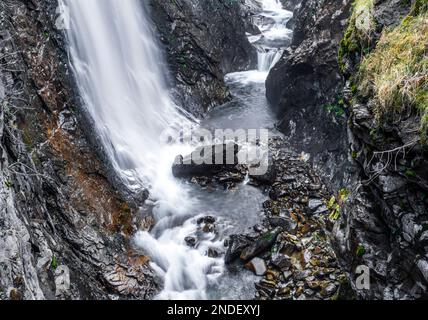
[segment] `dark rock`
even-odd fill
[[[314,212],[320,207],[324,205],[323,201],[322,201],[318,199],[310,199],[309,202],[308,206],[309,210],[312,210],[310,211]]]
[[[328,297],[333,295],[337,290],[337,288],[335,284],[329,283],[326,287],[322,289],[321,294],[324,297]]]
[[[216,226],[212,224],[208,224],[209,223],[205,224],[202,228],[202,231],[205,233],[215,233],[216,231]]]
[[[419,239],[420,244],[424,246],[424,245],[428,245],[428,230],[427,230],[425,231],[421,234],[421,235]]]
[[[214,224],[216,222],[216,218],[212,216],[208,216],[200,218],[197,220],[197,224],[199,224],[199,225],[203,223],[210,224]]]
[[[197,239],[196,238],[192,236],[189,236],[185,238],[185,241],[188,246],[193,247],[196,245],[197,241]]]
[[[263,236],[252,243],[243,250],[240,255],[240,259],[244,261],[245,262],[250,260],[260,254],[263,253],[271,248],[280,232],[281,231],[277,229],[264,235]]]
[[[275,161],[270,153],[267,159],[268,161],[267,165],[267,169],[265,173],[261,175],[259,174],[249,174],[249,177],[258,182],[262,184],[269,185],[270,185],[275,182],[277,175],[276,167],[275,166],[273,162]]]
[[[426,260],[420,260],[417,262],[417,266],[419,270],[423,276],[423,277],[428,284],[428,261]]]
[[[220,0],[216,1],[196,0],[192,1],[182,0],[167,1],[161,0],[140,1],[147,6],[148,2],[151,6],[150,11],[160,36],[160,42],[165,46],[167,59],[172,76],[171,81],[177,92],[177,97],[181,105],[195,115],[199,116],[216,106],[224,103],[230,99],[230,95],[224,81],[225,74],[232,72],[246,70],[255,65],[257,57],[256,51],[247,40],[246,33],[246,21],[251,9],[241,5],[239,1]]]
[[[297,6],[299,6],[302,1],[303,0],[280,0],[282,4],[284,9],[287,10],[291,11],[295,10]]]
[[[238,159],[238,155],[240,148],[237,144],[229,143],[230,144],[216,145],[197,148],[192,154],[185,157],[181,156],[178,156],[172,168],[173,176],[180,178],[186,178],[198,176],[214,176],[223,172],[236,172],[240,170],[236,167],[239,163]]]
[[[289,268],[292,264],[289,256],[279,253],[277,253],[272,256],[271,261],[272,265],[273,265],[279,269],[281,270],[285,270]]]
[[[296,181],[298,179],[294,176],[290,175],[285,175],[282,177],[282,181],[286,183],[291,183]]]
[[[244,236],[240,235],[232,235],[229,240],[228,243],[228,249],[225,256],[225,264],[229,264],[235,261],[241,254],[244,249],[249,246],[251,242]]]
[[[264,283],[256,283],[255,286],[257,290],[261,297],[266,298],[273,298],[273,297],[275,293],[275,287]]]
[[[288,136],[292,147],[299,151],[304,151],[313,155],[310,160],[318,165],[326,178],[339,186],[343,181],[345,172],[349,167],[346,161],[347,157],[343,151],[347,149],[346,115],[344,109],[334,112],[329,111],[328,105],[338,105],[338,97],[344,85],[344,80],[339,67],[337,56],[339,46],[350,11],[352,0],[341,1],[331,0],[323,1],[305,0],[294,10],[294,20],[295,24],[291,52],[286,52],[270,72],[266,82],[267,97],[272,107],[281,120],[278,124],[279,129]],[[341,167],[335,173],[331,174],[332,168]]]
[[[295,233],[297,229],[298,223],[291,218],[281,217],[270,217],[269,220],[270,225],[274,228],[279,227],[283,230],[293,234],[294,233]]]
[[[217,258],[221,255],[220,254],[217,249],[211,248],[209,248],[208,251],[208,257],[213,258]]]
[[[291,256],[297,249],[295,244],[288,242],[286,242],[281,244],[279,252],[287,256]]]

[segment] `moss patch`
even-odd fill
[[[419,112],[421,119],[421,131],[425,139],[427,135],[428,121],[428,12],[417,16],[407,16],[399,26],[384,31],[375,50],[362,61],[360,69],[360,88],[365,95],[375,95],[376,105],[373,111],[378,121],[387,117],[402,113],[410,107]]]
[[[357,257],[362,257],[366,254],[366,250],[364,246],[363,245],[359,245],[357,248],[356,253]]]
[[[353,4],[352,14],[343,38],[340,43],[338,55],[339,63],[343,70],[344,58],[362,51],[364,51],[364,47],[368,47],[371,33],[375,30],[376,23],[373,17],[374,0],[356,0]]]

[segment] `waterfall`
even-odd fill
[[[190,197],[185,185],[173,178],[171,168],[176,155],[190,153],[190,146],[173,145],[162,142],[160,138],[166,129],[179,129],[189,127],[193,124],[171,100],[164,80],[165,70],[162,66],[162,54],[158,48],[150,24],[146,18],[147,10],[139,0],[60,0],[62,11],[68,13],[70,20],[70,26],[67,31],[70,59],[78,87],[86,108],[96,127],[96,132],[114,168],[125,184],[133,191],[148,186],[152,198],[157,202],[154,209],[157,234],[153,235],[147,232],[139,232],[135,237],[135,243],[145,251],[153,261],[152,266],[164,280],[164,289],[159,298],[171,299],[180,298],[198,299],[205,298],[205,291],[207,284],[207,269],[215,263],[222,264],[221,259],[213,260],[205,256],[206,249],[202,243],[199,250],[188,247],[184,242],[185,235],[191,232],[195,227],[187,219],[194,201]],[[177,229],[177,220],[184,224]]]
[[[185,195],[172,177],[170,166],[174,159],[175,154],[171,147],[161,143],[160,138],[165,129],[187,126],[190,122],[170,99],[164,80],[166,72],[161,62],[162,54],[155,43],[150,24],[144,18],[145,9],[138,0],[61,0],[60,4],[69,15],[70,27],[67,32],[72,65],[79,90],[86,107],[96,126],[96,133],[100,138],[114,168],[127,186],[131,189],[137,190],[143,186],[149,185],[152,194],[173,206],[183,202]]]
[[[257,25],[261,32],[261,36],[252,36],[248,39],[256,46],[258,53],[258,71],[266,73],[276,64],[283,54],[283,47],[286,46],[291,39],[292,30],[287,28],[287,22],[292,18],[292,12],[283,9],[281,2],[278,0],[261,0],[262,11],[259,15]]]
[[[258,48],[258,71],[261,72],[268,72],[276,63],[280,58],[282,55],[283,51],[279,49],[275,48],[268,48],[260,47],[262,48]]]
[[[281,0],[262,0],[262,7],[264,11],[279,11],[283,9],[283,7],[280,1]]]

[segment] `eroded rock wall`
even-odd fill
[[[340,151],[347,148],[346,134],[346,118],[342,93],[344,79],[340,71],[337,59],[337,53],[349,13],[351,1],[339,1],[329,0],[319,1],[305,0],[294,10],[294,32],[291,48],[285,52],[280,61],[274,66],[269,75],[266,83],[267,97],[280,119],[279,127],[289,138],[291,145],[295,146],[299,151],[310,153],[314,164],[321,167],[324,177],[339,188],[346,175],[352,174],[352,170],[346,163],[346,156]],[[342,170],[333,170],[332,167],[338,164],[342,166]]]
[[[0,3],[0,58],[1,100],[0,123],[0,299],[72,299],[149,298],[156,290],[152,275],[147,265],[147,259],[132,250],[130,237],[136,227],[132,207],[111,183],[105,166],[97,155],[95,145],[90,143],[85,134],[86,127],[70,75],[61,30],[55,28],[57,1],[33,1],[5,0]]]
[[[230,100],[230,94],[224,82],[224,75],[230,72],[247,70],[257,62],[256,52],[249,42],[246,36],[246,30],[248,26],[247,19],[251,14],[250,10],[251,6],[246,6],[244,0],[177,0],[171,1],[151,0],[149,8],[160,36],[160,41],[165,49],[173,86],[175,87],[179,103],[187,110],[197,116],[201,116],[214,107]]]
[[[351,7],[351,1],[318,1],[304,0],[295,15],[295,31],[292,49],[286,53],[271,72],[267,82],[267,95],[272,105],[281,117],[281,127],[298,150],[310,151],[314,163],[335,192],[349,193],[349,199],[341,204],[340,217],[335,226],[335,236],[338,253],[358,296],[367,299],[408,299],[426,297],[428,268],[427,253],[427,157],[426,148],[419,138],[420,132],[418,114],[414,112],[405,112],[393,121],[379,122],[376,118],[374,104],[376,103],[373,91],[364,94],[356,83],[362,57],[367,56],[375,49],[382,32],[399,24],[420,1],[362,1]],[[371,279],[370,290],[359,290],[356,286],[356,270],[359,265],[369,266]],[[353,30],[348,28],[357,15],[361,20],[360,25],[366,29],[364,42],[353,44]],[[356,15],[353,11],[356,7],[359,11]],[[369,15],[369,19],[363,19],[365,14]]]
[[[373,1],[372,8],[367,11],[374,27],[364,42],[355,36],[360,25],[351,19],[339,55],[341,67],[347,79],[349,118],[348,128],[351,157],[360,168],[359,180],[350,185],[351,197],[344,207],[342,216],[336,227],[336,237],[341,255],[351,271],[351,276],[355,278],[353,271],[359,265],[369,266],[371,271],[371,289],[358,291],[362,298],[371,299],[409,299],[427,297],[428,276],[428,232],[428,157],[426,145],[421,138],[420,114],[412,111],[412,107],[403,100],[402,104],[405,111],[395,115],[391,110],[389,116],[381,119],[377,116],[378,98],[375,90],[365,91],[361,85],[363,73],[361,73],[362,61],[369,58],[377,50],[381,50],[385,53],[386,49],[377,49],[381,36],[403,23],[404,19],[411,21],[415,5],[425,1]],[[405,41],[402,36],[399,41]]]

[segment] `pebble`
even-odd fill
[[[324,204],[321,200],[317,199],[310,199],[308,204],[308,208],[313,212],[314,212],[320,207]]]
[[[258,276],[263,276],[266,274],[267,270],[266,264],[264,260],[256,257],[257,258],[253,258],[250,262],[245,265],[246,268],[252,271]]]

